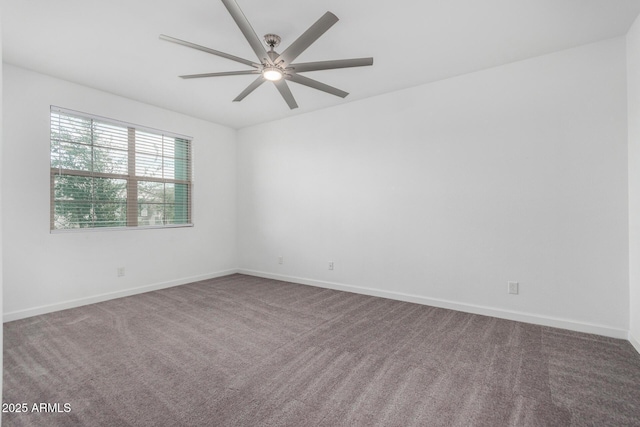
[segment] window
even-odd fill
[[[51,124],[51,211],[50,226],[52,230],[115,227],[170,227],[191,225],[191,140],[186,137],[93,116],[52,106],[50,114]]]

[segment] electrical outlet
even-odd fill
[[[283,256],[279,256],[278,259],[278,264],[283,264]]]
[[[118,267],[117,270],[117,275],[118,277],[122,277],[125,276],[125,267]]]
[[[334,262],[332,261],[328,263],[328,269],[330,270],[334,270]]]
[[[519,292],[519,283],[517,282],[508,282],[508,293],[517,295]]]

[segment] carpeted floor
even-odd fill
[[[640,355],[625,341],[378,298],[240,275],[233,275],[11,322],[4,325],[4,403],[27,403],[28,413],[2,413],[3,426],[22,426],[452,426],[640,426]],[[33,404],[50,403],[43,408],[56,412],[34,412]]]

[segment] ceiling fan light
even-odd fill
[[[281,79],[282,79],[283,75],[282,71],[277,68],[273,67],[268,67],[263,70],[263,76],[266,80],[273,81],[277,81]]]

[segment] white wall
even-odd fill
[[[3,246],[4,244],[2,230],[2,214],[3,200],[1,188],[2,188],[2,173],[0,173],[0,319],[3,314]],[[3,142],[2,107],[3,82],[2,78],[3,72],[2,62],[0,60],[0,165],[2,165]],[[3,354],[3,328],[0,328],[0,354]],[[0,376],[0,401],[5,402],[2,398],[3,382],[2,376]],[[2,31],[0,27],[0,59],[2,56]],[[0,358],[0,372],[3,372],[3,358]],[[0,425],[2,418],[2,413],[0,410]]]
[[[236,132],[228,128],[5,64],[4,71],[4,147],[2,171],[4,267],[4,319],[8,320],[80,304],[232,272],[237,265],[236,230]],[[49,110],[51,104],[141,125],[193,136],[194,165],[194,193],[193,218],[195,226],[191,228],[61,233],[50,234],[49,228]],[[125,267],[126,276],[117,278],[117,267]]]
[[[414,301],[625,338],[629,323],[626,89],[625,39],[617,38],[463,76],[241,130],[238,134],[238,238],[241,272]],[[507,281],[520,281],[520,296],[507,295]],[[335,261],[335,271],[327,270],[328,261]],[[279,255],[285,257],[282,266],[276,262]]]
[[[631,270],[631,335],[639,336],[640,266],[632,261],[640,249],[640,233],[635,219],[640,203],[632,196],[640,165],[633,166],[634,150],[640,150],[638,122],[629,120],[629,172],[631,203],[627,202],[626,99],[629,94],[629,117],[636,117],[640,103],[638,75],[638,22],[626,38],[609,40],[239,131],[236,164],[236,132],[224,127],[5,64],[2,175],[2,235],[5,320],[230,272],[239,265],[245,272],[621,337],[629,328],[629,274]],[[49,108],[51,104],[194,136],[195,228],[49,234]],[[506,281],[520,281],[520,296],[506,295]],[[625,54],[628,54],[629,90],[625,85]],[[125,265],[127,276],[118,279],[115,268]],[[327,271],[327,261],[335,261],[335,271]],[[627,245],[628,223],[633,241]],[[284,256],[284,265],[277,265],[277,256]]]
[[[627,62],[628,107],[629,175],[629,218],[630,230],[629,234],[630,246],[630,328],[629,339],[640,353],[640,18],[638,18],[627,35]]]

